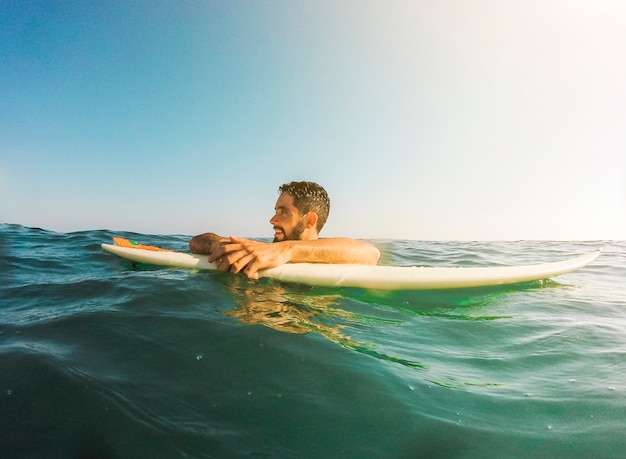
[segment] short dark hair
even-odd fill
[[[325,189],[315,182],[301,181],[294,181],[289,183],[284,184],[279,187],[279,193],[287,193],[293,197],[293,203],[300,213],[303,215],[309,212],[315,212],[318,217],[316,227],[318,234],[326,222],[330,211],[330,199]]]

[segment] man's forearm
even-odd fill
[[[368,264],[373,265],[377,264],[380,254],[379,250],[371,244],[366,242],[347,238],[329,238],[307,241],[283,241],[276,244],[285,244],[289,253],[290,262],[332,263],[339,264],[344,264],[348,263],[357,264]]]
[[[214,233],[203,233],[192,238],[189,243],[189,247],[191,252],[195,254],[206,255],[210,255],[214,248],[216,243],[227,242],[229,241],[229,239],[218,235]]]

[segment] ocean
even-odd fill
[[[626,456],[626,241],[592,241],[440,242],[397,240],[371,241],[381,249],[383,264],[433,266],[493,266],[557,261],[601,247],[604,253],[587,268],[551,280],[510,286],[449,291],[387,292],[292,285],[265,279],[255,281],[229,274],[138,266],[100,250],[114,235],[185,251],[189,235],[144,235],[104,230],[66,233],[2,224],[0,236],[0,458],[232,458],[621,458]]]

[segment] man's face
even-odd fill
[[[282,193],[278,199],[275,206],[275,213],[270,222],[273,226],[275,232],[274,237],[274,242],[278,242],[288,240],[299,240],[305,229],[304,218],[293,204],[293,197],[287,193]]]

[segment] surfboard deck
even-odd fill
[[[536,281],[551,278],[575,271],[589,264],[599,256],[601,248],[566,260],[538,264],[517,266],[477,267],[409,267],[370,265],[305,263],[290,263],[274,268],[259,271],[259,276],[272,278],[281,281],[328,287],[350,287],[381,290],[429,290],[497,286]],[[152,265],[207,270],[214,270],[216,265],[208,262],[206,256],[180,252],[159,250],[151,245],[148,249],[105,244],[100,244],[104,250],[125,259],[140,263]]]

